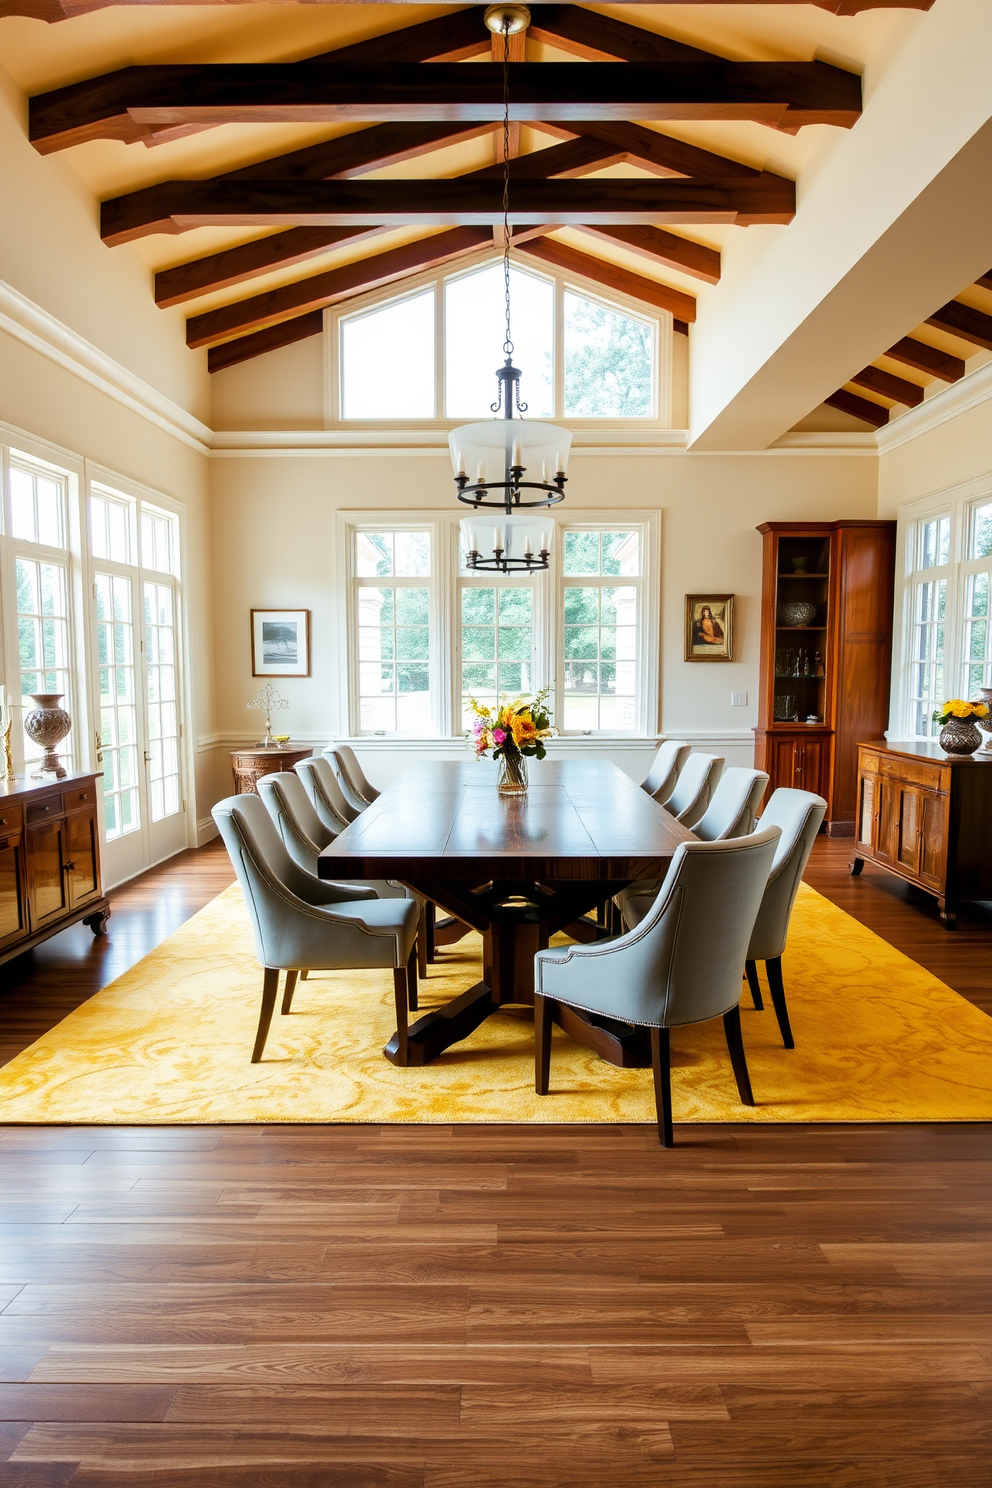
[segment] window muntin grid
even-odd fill
[[[17,602],[16,622],[21,692],[22,717],[35,706],[31,695],[43,693],[62,695],[61,705],[72,714],[67,567],[60,563],[20,556],[15,559],[15,579]],[[24,764],[28,772],[41,761],[44,751],[24,733]],[[72,768],[72,733],[58,747],[59,760],[68,768]]]
[[[132,561],[132,545],[131,528],[134,502],[94,488],[90,497],[90,517],[91,551],[94,558],[129,565]]]
[[[532,584],[490,584],[462,582],[460,624],[462,723],[466,730],[474,719],[468,701],[473,698],[480,703],[495,707],[502,696],[513,697],[534,692],[534,593]]]
[[[944,699],[945,634],[947,610],[947,580],[942,578],[918,582],[915,592],[910,695],[913,733],[920,738],[936,737],[940,728],[931,717],[935,709]]]
[[[357,640],[357,702],[359,731],[379,734],[430,735],[433,724],[431,634],[432,588],[429,582],[432,571],[431,532],[424,529],[357,530],[354,535],[354,618]]]
[[[63,477],[12,457],[9,464],[9,479],[11,535],[14,539],[55,548],[65,548],[65,529],[66,481]]]
[[[149,807],[152,823],[179,812],[181,803],[179,756],[179,724],[177,702],[177,648],[175,595],[171,584],[146,580],[143,586],[145,663],[148,743],[147,760]]]
[[[631,732],[637,727],[640,648],[640,601],[641,539],[638,530],[589,529],[567,529],[563,534],[562,568],[564,576],[561,645],[562,713],[560,725],[566,732]]]
[[[96,634],[100,703],[100,746],[103,757],[103,785],[105,829],[108,842],[140,829],[139,773],[131,578],[126,576],[97,571],[93,577],[96,596]]]

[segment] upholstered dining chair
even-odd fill
[[[791,916],[799,885],[827,808],[826,800],[812,793],[780,787],[771,796],[760,819],[760,826],[777,826],[781,831],[767,883],[752,933],[745,963],[745,972],[755,1008],[760,1010],[763,1005],[757,971],[757,961],[764,960],[769,990],[785,1048],[795,1048],[787,1006],[780,960],[786,947]]]
[[[690,754],[682,769],[671,795],[663,804],[665,809],[673,815],[684,825],[691,828],[703,815],[724,768],[725,758],[703,753]]]
[[[380,793],[367,779],[362,770],[354,751],[349,745],[335,744],[324,749],[323,754],[331,763],[337,775],[346,799],[361,812],[377,799]]]
[[[686,741],[666,740],[659,746],[649,773],[641,783],[641,789],[654,798],[659,804],[663,804],[669,799],[681,772],[689,756],[691,747]]]
[[[725,770],[711,796],[706,811],[692,828],[695,835],[705,841],[725,840],[750,834],[754,829],[759,805],[770,777],[761,770],[746,767],[732,766]]]
[[[662,1146],[673,1146],[669,1029],[721,1016],[741,1103],[754,1105],[741,1032],[739,1004],[746,953],[781,830],[773,825],[752,835],[710,843],[690,842],[679,845],[652,909],[637,927],[616,940],[541,950],[535,957],[535,1087],[538,1095],[548,1094],[552,1021],[556,1003],[649,1029],[659,1135]]]
[[[272,820],[286,849],[297,864],[313,876],[317,876],[317,859],[321,850],[338,835],[322,823],[298,775],[290,772],[280,772],[259,778],[257,786],[258,793]],[[354,880],[356,884],[373,889],[378,897],[383,899],[416,898],[402,885],[386,880]],[[421,976],[427,975],[426,939],[418,934],[418,966]]]
[[[360,810],[346,799],[331,763],[321,756],[313,756],[297,763],[304,768],[294,768],[302,782],[313,807],[325,827],[335,836],[360,815]]]
[[[378,899],[371,889],[321,880],[306,872],[288,853],[260,797],[247,794],[222,799],[212,812],[241,886],[252,924],[258,958],[264,969],[261,1009],[251,1063],[261,1060],[277,997],[280,971],[287,972],[281,1013],[288,1014],[300,970],[392,969],[393,975],[399,1064],[406,1063],[409,1008],[416,1005],[417,966],[415,946],[419,913],[417,904],[411,899]]]

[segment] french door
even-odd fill
[[[167,514],[138,511],[139,503],[113,492],[94,487],[91,497],[93,623],[91,629],[94,661],[91,667],[98,767],[103,768],[105,872],[108,885],[124,880],[186,846],[185,793],[183,782],[178,580],[168,570],[172,544],[149,524],[169,521]],[[163,566],[149,569],[148,559]]]

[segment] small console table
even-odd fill
[[[880,741],[858,745],[858,806],[855,853],[850,873],[859,874],[866,859],[937,897],[944,928],[955,929],[954,901],[992,900],[992,757],[946,755],[935,741]]]
[[[98,810],[103,808],[99,773],[68,773],[63,779],[36,781],[29,778],[0,779],[0,964],[82,919],[96,935],[105,933],[110,907],[102,886]]]
[[[262,746],[230,751],[231,755],[235,794],[257,793],[257,780],[266,775],[283,771],[291,771],[296,763],[311,756],[313,752],[312,746],[302,746],[289,743],[284,746]]]

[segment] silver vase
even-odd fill
[[[42,747],[44,755],[40,769],[32,779],[52,774],[57,778],[64,778],[67,772],[60,762],[54,748],[67,736],[71,728],[71,717],[67,711],[58,706],[63,693],[49,693],[30,695],[36,707],[28,712],[24,720],[24,731],[31,740]]]
[[[951,718],[942,728],[938,740],[941,748],[946,754],[957,755],[971,755],[977,750],[982,741],[982,736],[972,719]]]

